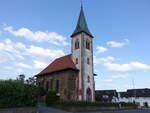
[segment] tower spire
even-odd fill
[[[81,0],[81,9],[83,6],[83,1]]]
[[[83,9],[83,5],[81,0],[81,6],[80,13],[77,24],[76,28],[71,36],[72,37],[77,34],[83,32],[84,32],[93,38],[93,37],[90,31],[89,31],[85,17]]]

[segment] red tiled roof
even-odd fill
[[[58,58],[55,60],[50,64],[36,76],[41,75],[53,72],[60,71],[66,69],[72,69],[77,70],[77,69],[73,61],[72,60],[71,56],[73,55],[70,54],[59,58]]]

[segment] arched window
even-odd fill
[[[90,42],[87,38],[86,43],[86,48],[90,50]]]
[[[58,80],[56,80],[56,92],[59,93],[60,83],[60,81]]]
[[[49,91],[49,81],[47,81],[46,84],[46,91]]]
[[[90,81],[90,76],[88,76],[87,81],[88,79],[88,84]]]
[[[78,58],[76,58],[76,64],[78,64]]]
[[[90,60],[91,59],[87,58],[87,64],[90,64]]]
[[[53,90],[53,79],[51,79],[50,82],[50,90]]]
[[[78,49],[79,47],[79,41],[80,40],[76,39],[75,44],[75,49]]]

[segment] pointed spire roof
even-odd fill
[[[77,34],[83,32],[84,32],[93,38],[93,37],[88,28],[87,23],[85,18],[82,4],[81,3],[81,8],[79,18],[78,17],[78,22],[75,30],[71,36],[72,37]]]

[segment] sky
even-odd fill
[[[93,50],[94,48],[94,70],[97,75],[95,78],[96,85],[96,89],[102,90],[107,89],[116,89],[119,91],[125,91],[126,89],[137,88],[150,88],[150,51],[149,53],[150,45],[150,0],[83,0],[83,6],[88,26],[90,30],[94,37],[93,42],[94,40]],[[54,59],[71,53],[71,40],[70,36],[73,32],[76,26],[80,10],[81,0],[0,0],[0,79],[14,79],[20,74],[25,74],[27,78],[32,76],[38,73],[54,60]]]

